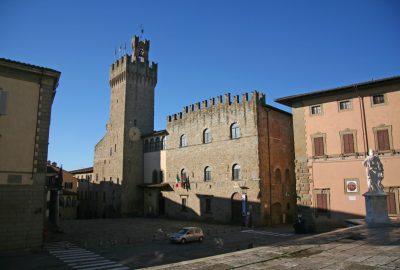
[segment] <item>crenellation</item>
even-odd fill
[[[224,96],[224,100],[226,104],[230,105],[231,103],[230,93],[226,93]]]
[[[197,102],[188,106],[184,106],[182,112],[183,110],[182,118],[178,112],[176,117],[173,115],[167,118],[167,122],[171,122],[178,119],[185,119],[187,114],[188,116],[193,113],[193,115],[198,116],[197,111],[200,114],[211,109],[215,108],[220,105],[229,106],[236,104],[235,106],[239,105],[243,105],[248,103],[265,104],[265,94],[261,93],[254,91],[250,94],[252,98],[249,98],[249,93],[242,94],[242,100],[239,95],[233,96],[233,101],[231,101],[231,94],[229,93],[224,94],[224,96],[220,95],[216,98],[211,98],[207,100],[203,100],[202,102]]]

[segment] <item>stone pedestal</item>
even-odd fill
[[[390,223],[389,216],[388,218],[387,199],[387,194],[383,192],[379,193],[373,192],[368,192],[362,195],[365,197],[366,213],[366,217],[365,219],[367,224],[371,225],[376,224],[385,224]]]

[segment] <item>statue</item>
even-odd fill
[[[374,153],[372,149],[369,149],[368,155],[366,159],[364,160],[363,164],[366,169],[367,180],[368,188],[368,192],[379,193],[383,192],[383,187],[382,183],[381,183],[384,176],[384,173],[383,166],[378,155]]]

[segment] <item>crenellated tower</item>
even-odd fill
[[[140,214],[143,209],[143,194],[136,185],[143,183],[143,146],[141,135],[153,132],[154,124],[154,94],[157,81],[157,63],[149,63],[149,52],[150,44],[149,40],[140,40],[136,35],[132,39],[132,55],[125,54],[114,62],[110,68],[110,87],[111,91],[110,108],[110,115],[106,127],[106,134],[95,147],[94,172],[96,181],[111,181],[122,184],[121,212],[123,215]]]

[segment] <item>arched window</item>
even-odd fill
[[[275,183],[280,184],[281,182],[281,172],[279,168],[278,167],[275,171]]]
[[[150,139],[150,152],[153,152],[155,147],[154,143],[154,139],[152,139],[154,138]]]
[[[166,138],[163,136],[161,139],[161,143],[160,148],[161,146],[160,150],[164,150],[166,146]]]
[[[155,151],[159,151],[160,149],[160,139],[158,136],[155,140]]]
[[[232,170],[232,179],[235,180],[239,180],[241,177],[240,170],[240,166],[238,164],[234,164],[236,165],[233,165]]]
[[[211,181],[212,179],[212,174],[211,176],[212,171],[210,167],[208,165],[204,170],[204,181]]]
[[[180,147],[186,147],[187,145],[187,138],[185,134],[183,134],[180,138]]]
[[[158,174],[157,170],[153,170],[152,177],[152,182],[153,184],[157,184],[158,182]]]
[[[160,169],[159,176],[159,180],[161,184],[164,180],[164,172],[161,170]]]
[[[231,139],[236,139],[240,138],[240,127],[238,123],[233,123],[231,126]]]
[[[204,144],[211,143],[211,131],[209,129],[205,129],[203,132],[203,142]]]
[[[181,172],[181,181],[183,181],[187,179],[187,174],[185,169],[182,169]]]

